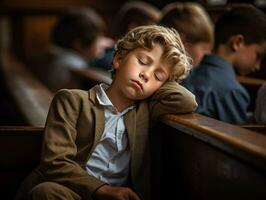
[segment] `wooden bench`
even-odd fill
[[[152,132],[152,164],[153,170],[152,174],[156,174],[153,178],[153,194],[155,199],[214,199],[218,200],[231,199],[266,199],[266,135],[252,131],[236,126],[212,119],[195,113],[183,115],[167,115],[163,117],[161,122],[159,122]]]
[[[266,80],[262,79],[255,78],[251,77],[243,76],[237,76],[237,79],[241,84],[246,85],[252,86],[259,87],[265,82],[266,82]]]
[[[1,199],[8,200],[13,200],[16,192],[18,188],[22,181],[39,162],[40,157],[42,134],[43,136],[43,129],[34,127],[0,127],[0,183],[0,189]]]
[[[243,124],[245,125],[240,125],[240,127],[248,129],[254,131],[259,132],[265,134],[266,134],[266,125],[252,124]]]
[[[38,80],[26,69],[24,65],[17,61],[9,54],[1,54],[1,64],[5,85],[18,111],[18,115],[21,115],[25,122],[25,125],[38,126],[43,127],[45,123],[51,100],[52,100],[53,96],[52,92],[50,91]]]
[[[167,115],[163,117],[152,131],[151,139],[152,149],[152,191],[153,199],[234,199],[266,199],[266,135],[245,129],[240,127],[225,123],[194,113],[193,114],[175,115]],[[26,176],[38,163],[40,158],[41,144],[43,129],[34,127],[0,127],[0,166],[1,170],[0,175],[0,190],[1,198],[7,200],[12,199],[22,181]]]

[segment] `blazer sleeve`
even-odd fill
[[[156,121],[161,115],[166,114],[178,114],[187,113],[195,111],[197,104],[194,94],[193,94],[188,90],[176,82],[174,81],[167,81],[151,98],[149,104],[149,108],[152,122]]]
[[[83,199],[91,199],[91,196],[95,190],[104,184],[106,184],[90,175],[76,162],[77,148],[75,141],[77,134],[76,126],[80,107],[81,109],[81,98],[77,94],[73,94],[70,90],[60,90],[55,96],[50,107],[47,119],[44,135],[42,149],[42,156],[40,166],[40,170],[46,180],[56,182],[65,186],[82,196]]]

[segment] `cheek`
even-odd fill
[[[125,80],[126,79],[136,79],[138,76],[137,72],[134,66],[127,65],[129,64],[127,63],[121,62],[119,68],[117,68],[117,72],[116,73],[122,74],[118,76],[122,77],[121,78]]]
[[[246,55],[247,56],[242,57],[244,58],[242,61],[243,68],[250,68],[254,67],[257,61],[256,56],[255,54],[251,54],[249,51]]]
[[[147,92],[150,96],[151,95],[160,88],[163,84],[164,83],[159,82],[155,81],[157,82],[150,83],[147,87]]]
[[[238,73],[238,74],[242,75],[246,75],[246,74],[250,73],[255,65],[255,60],[251,58],[247,55],[246,57],[242,56],[244,57],[236,63],[235,66]]]
[[[197,65],[200,64],[201,61],[204,55],[204,52],[203,52],[199,50],[195,52],[194,56],[193,65]]]

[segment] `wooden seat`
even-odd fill
[[[14,196],[19,186],[23,180],[37,165],[40,159],[41,143],[43,132],[43,128],[29,127],[0,127],[0,183],[0,189],[1,199],[10,200],[14,199]]]
[[[183,115],[167,115],[163,117],[161,122],[153,129],[152,134],[153,145],[152,152],[152,160],[153,174],[157,174],[153,178],[153,194],[160,199],[173,199],[177,198],[184,199],[214,199],[218,200],[227,199],[266,199],[266,135],[259,133],[194,113]]]

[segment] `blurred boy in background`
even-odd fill
[[[205,55],[199,66],[193,69],[193,71],[183,83],[183,85],[196,95],[196,98],[199,105],[197,111],[197,112],[222,121],[239,124],[247,122],[247,110],[250,102],[250,98],[248,93],[242,85],[237,81],[234,70],[243,75],[260,68],[261,61],[265,53],[266,45],[266,21],[265,14],[260,10],[251,5],[245,4],[233,6],[224,13],[217,21],[215,27],[215,43],[213,55]]]

